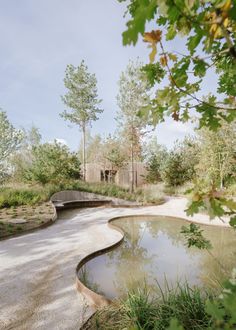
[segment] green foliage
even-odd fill
[[[42,196],[40,195],[38,190],[32,189],[28,189],[24,188],[26,189],[1,189],[0,194],[0,208],[5,208],[18,206],[25,205],[33,205],[38,203],[42,201]]]
[[[49,200],[52,195],[56,192],[63,190],[75,190],[99,194],[101,195],[118,198],[130,201],[136,201],[146,203],[159,203],[163,201],[163,194],[159,193],[155,190],[155,194],[147,190],[138,190],[131,194],[127,189],[117,186],[113,184],[101,183],[89,183],[79,180],[69,180],[61,179],[63,180],[51,182],[44,185],[35,184],[33,185],[22,185],[19,187],[5,187],[0,189],[0,208],[24,205],[33,205],[41,203]]]
[[[141,71],[145,72],[145,73],[147,76],[147,78],[150,83],[151,87],[152,87],[157,83],[162,82],[160,81],[164,78],[165,72],[165,71],[158,62],[154,64],[150,63],[145,65],[141,68]]]
[[[205,1],[191,0],[158,0],[154,2],[150,0],[133,0],[127,4],[127,11],[130,16],[127,25],[127,29],[123,34],[123,44],[136,44],[139,34],[143,36],[144,40],[152,50],[150,56],[151,66],[146,72],[151,86],[159,83],[155,96],[150,104],[139,113],[146,119],[147,117],[154,126],[164,120],[166,116],[171,116],[174,120],[184,122],[193,118],[197,118],[199,128],[208,128],[212,131],[224,133],[224,122],[230,123],[236,119],[236,87],[236,3],[232,0],[209,0]],[[191,214],[198,211],[203,207],[211,211],[211,216],[222,216],[226,207],[226,215],[236,216],[232,209],[227,207],[227,200],[217,198],[218,190],[214,187],[218,184],[215,179],[218,175],[221,187],[223,187],[225,179],[235,171],[232,167],[232,158],[236,154],[231,151],[230,153],[218,153],[218,166],[209,169],[206,173],[209,177],[209,171],[213,170],[210,177],[215,176],[212,183],[207,182],[207,187],[211,186],[208,192],[200,193],[200,197],[195,194],[195,198],[188,210]],[[209,68],[213,68],[216,73],[215,79],[218,85],[218,95],[199,96]],[[166,42],[172,40],[178,43],[183,36],[182,42],[186,45],[180,53],[173,50],[171,55],[167,52]],[[172,154],[171,161],[168,165],[172,170],[176,169],[182,171],[180,157]],[[150,32],[145,32],[145,24],[152,20],[156,25],[156,29]],[[180,174],[167,180],[178,184],[184,176]],[[153,73],[155,67],[163,66],[163,70],[161,76]],[[214,148],[218,144],[214,142],[209,150],[209,154],[205,153],[206,157],[211,156]],[[211,80],[213,74],[211,70]],[[231,157],[229,161],[227,156]]]
[[[55,142],[54,144],[46,143],[38,146],[34,146],[32,150],[32,163],[28,169],[27,167],[23,174],[26,181],[34,182],[38,182],[43,184],[57,182],[64,179],[78,179],[80,176],[80,163],[76,154],[70,152],[67,146],[63,145],[59,143]]]
[[[64,97],[62,95],[62,100],[67,107],[71,109],[71,111],[65,111],[60,115],[64,118],[82,127],[90,122],[98,119],[97,115],[103,111],[97,107],[100,103],[102,101],[98,99],[97,90],[97,81],[95,75],[88,72],[88,69],[83,60],[80,65],[76,67],[72,65],[68,65],[66,69],[65,75],[64,82],[67,92]]]
[[[33,126],[28,130],[24,130],[22,131],[23,135],[21,144],[18,150],[12,156],[11,154],[10,163],[13,171],[12,176],[16,182],[21,181],[24,175],[24,172],[28,169],[32,162],[32,148],[39,145],[41,141],[41,135],[38,128],[34,126]]]
[[[176,290],[164,292],[159,296],[157,292],[149,293],[148,291],[138,289],[133,292],[128,293],[127,298],[104,309],[98,311],[95,317],[91,319],[83,329],[99,329],[106,330],[111,329],[118,330],[122,329],[151,330],[166,330],[164,329],[179,330],[183,329],[190,330],[196,330],[207,329],[210,324],[210,318],[207,314],[205,308],[205,302],[208,297],[207,293],[203,292],[196,288],[192,289],[187,285],[181,287],[180,285]]]
[[[137,1],[131,1],[131,2],[128,7],[129,12],[133,15],[133,19],[127,23],[128,30],[123,33],[123,41],[124,45],[131,44],[131,43],[136,44],[136,43],[138,39],[138,35],[139,31],[142,35],[144,33],[145,29],[146,20],[151,21],[149,20],[153,19],[156,12],[156,1],[154,0],[141,0]]]
[[[149,293],[145,290],[141,290],[137,289],[136,292],[129,292],[126,300],[123,301],[123,308],[124,318],[125,323],[129,324],[129,327],[136,329],[152,329],[154,326],[154,316],[156,312],[156,307],[154,301],[149,297]]]
[[[150,293],[145,290],[137,290],[128,294],[126,299],[124,299],[98,311],[95,315],[82,329],[84,330],[96,329],[107,330],[111,329],[118,330],[122,329],[151,330],[163,330],[167,329],[172,330],[198,330],[209,329],[220,330],[235,329],[236,321],[236,269],[234,269],[231,277],[223,286],[222,293],[218,296],[214,296],[206,292],[202,289],[194,288],[190,288],[187,284],[184,286],[179,286],[176,290],[172,291],[162,292],[160,298],[155,291],[150,297]]]
[[[198,213],[201,210],[205,210],[209,215],[211,219],[218,217],[224,222],[223,216],[230,216],[231,218],[230,225],[235,226],[236,202],[231,198],[227,197],[227,191],[217,189],[214,185],[210,185],[204,180],[200,180],[195,183],[194,188],[188,190],[187,193],[191,194],[191,201],[187,209],[185,210],[187,214],[192,216],[194,213]]]
[[[236,325],[236,269],[234,269],[231,278],[224,284],[224,288],[219,298],[214,300],[210,299],[206,302],[206,312],[211,316],[212,320],[212,324],[210,329],[221,330],[231,329],[235,329]]]
[[[117,114],[117,120],[119,125],[120,133],[130,156],[131,170],[130,189],[133,193],[135,183],[134,176],[134,160],[140,160],[142,152],[141,139],[148,124],[148,119],[141,118],[137,115],[142,107],[149,103],[149,96],[148,92],[150,88],[145,75],[141,69],[141,63],[137,61],[136,63],[130,61],[125,71],[121,73],[119,81],[119,91],[117,98],[118,105],[120,109]]]
[[[122,167],[126,165],[129,159],[129,154],[128,154],[126,146],[124,146],[124,141],[122,137],[115,137],[109,136],[108,138],[104,140],[101,147],[102,149],[102,153],[103,157],[102,158],[102,162],[105,168],[107,165],[114,170],[118,170],[122,168]]]
[[[4,180],[9,173],[9,168],[8,170],[9,163],[9,159],[17,149],[19,149],[21,143],[23,138],[23,132],[15,129],[8,119],[6,113],[0,109],[0,181]]]
[[[210,241],[204,238],[203,234],[202,236],[203,230],[200,229],[200,226],[197,225],[193,223],[192,223],[188,226],[190,227],[184,226],[182,226],[181,231],[182,235],[183,233],[184,235],[187,240],[187,244],[188,248],[195,246],[196,247],[199,249],[208,249],[212,248]]]
[[[165,115],[170,115],[176,120],[183,120],[187,117],[191,117],[189,109],[195,109],[198,114],[200,127],[206,126],[213,130],[220,126],[220,119],[222,115],[222,108],[227,109],[227,121],[235,120],[236,112],[231,110],[235,105],[235,100],[230,99],[235,96],[236,72],[235,68],[236,50],[236,5],[235,1],[229,0],[204,1],[190,0],[185,1],[179,0],[133,0],[127,4],[127,11],[129,15],[129,20],[127,24],[127,29],[123,34],[123,41],[124,45],[137,43],[139,35],[143,36],[145,41],[152,49],[150,56],[151,66],[146,68],[148,78],[152,87],[157,83],[162,83],[157,91],[157,95],[150,106],[145,109],[153,119],[154,125],[162,120]],[[207,75],[208,69],[214,67],[217,74],[216,79],[218,83],[218,92],[223,93],[225,98],[222,105],[222,97],[206,99],[196,96],[201,89],[201,83]],[[185,47],[181,53],[176,52],[169,54],[166,50],[166,42],[171,40],[178,42],[184,36]],[[156,25],[156,29],[150,32],[145,31],[146,23],[152,21]],[[154,68],[159,68],[163,67],[162,74],[155,74]]]
[[[117,114],[117,118],[116,119],[120,128],[120,133],[128,147],[130,151],[133,149],[134,158],[138,159],[140,156],[140,144],[141,136],[148,123],[145,119],[139,117],[138,114],[140,109],[144,106],[149,103],[149,85],[147,80],[141,68],[142,67],[141,63],[137,61],[138,62],[130,62],[127,66],[125,71],[121,73],[119,81],[119,92],[117,96],[117,102],[120,109]]]
[[[206,128],[197,131],[199,138],[200,147],[199,150],[199,161],[197,167],[197,173],[199,178],[204,178],[205,181],[209,183],[214,183],[218,187],[223,188],[229,178],[235,176],[236,162],[236,151],[235,147],[236,141],[236,136],[235,125],[231,123],[222,122],[222,129],[215,132],[210,130]]]
[[[85,139],[86,135],[86,129],[87,125],[94,121],[98,120],[98,115],[104,111],[98,107],[101,102],[98,98],[97,87],[97,80],[95,74],[89,74],[88,69],[83,60],[77,68],[72,65],[68,65],[66,69],[65,75],[64,82],[67,92],[63,97],[62,95],[62,100],[64,103],[70,110],[65,110],[61,115],[64,119],[68,120],[73,123],[79,125],[82,130],[83,136],[83,179],[86,180],[86,143]]]
[[[160,170],[162,162],[162,158],[161,160],[159,156],[160,155],[154,154],[149,158],[148,163],[146,168],[148,172],[148,173],[145,178],[145,180],[149,183],[156,183],[160,181],[161,181],[161,174]]]
[[[231,227],[236,228],[236,216],[235,216],[231,217],[231,218],[229,223]]]
[[[166,161],[165,162],[162,167],[161,174],[161,176],[164,182],[168,185],[172,186],[176,186],[184,184],[185,182],[189,180],[187,169],[184,165],[182,156],[181,154],[177,152],[171,151],[168,156]]]

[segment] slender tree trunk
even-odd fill
[[[222,173],[220,173],[220,188],[223,189],[224,187],[224,177]]]
[[[220,153],[219,156],[219,164],[220,180],[220,189],[223,189],[224,187],[224,172],[223,165],[223,161],[220,156]]]
[[[85,122],[82,127],[83,141],[83,180],[86,181],[86,131]]]
[[[133,140],[132,138],[131,145],[131,175],[130,190],[132,194],[134,191],[134,149]]]

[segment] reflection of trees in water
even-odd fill
[[[212,247],[214,247],[210,251],[211,255],[205,251],[201,260],[201,272],[200,276],[203,283],[211,287],[216,287],[231,274],[232,269],[235,265],[236,257],[236,233],[233,229],[229,228],[209,227],[204,227],[204,236],[211,241]]]
[[[100,288],[100,285],[96,283],[89,269],[85,263],[85,265],[84,264],[80,270],[79,269],[78,275],[79,279],[86,287],[95,292],[99,294],[105,295],[104,294]]]
[[[236,258],[236,234],[232,229],[206,226],[201,226],[204,230],[204,236],[211,241],[214,249],[210,252],[215,256],[215,260],[207,251],[200,251],[196,248],[189,248],[185,246],[186,241],[185,236],[180,233],[182,225],[188,225],[188,222],[176,219],[171,219],[164,217],[150,217],[144,219],[140,218],[134,218],[118,220],[114,223],[124,230],[125,234],[125,240],[122,246],[117,250],[113,251],[110,255],[112,262],[116,262],[117,266],[117,279],[122,278],[122,282],[130,283],[135,275],[140,274],[139,279],[146,277],[148,284],[155,279],[156,274],[151,267],[155,255],[149,256],[147,250],[141,245],[142,241],[142,236],[145,228],[154,239],[158,239],[158,236],[164,234],[170,240],[172,245],[183,248],[185,253],[191,256],[201,256],[198,258],[199,266],[199,277],[204,285],[210,286],[214,286],[221,281],[226,276],[225,272],[216,260],[219,260],[228,274],[230,273],[235,263]],[[144,227],[143,220],[146,220]]]
[[[156,290],[156,281],[158,270],[158,256],[150,250],[144,245],[149,243],[157,245],[157,239],[164,236],[171,244],[177,248],[182,248],[181,253],[196,258],[196,263],[193,268],[196,269],[196,276],[200,277],[202,283],[212,287],[223,278],[222,270],[218,263],[211,257],[207,251],[200,251],[196,248],[187,248],[185,245],[185,237],[180,232],[182,225],[188,224],[184,221],[176,220],[172,220],[165,217],[157,217],[137,218],[133,217],[114,221],[115,225],[121,228],[125,233],[125,237],[122,244],[104,256],[104,282],[99,285],[95,282],[91,272],[93,273],[96,281],[96,269],[92,267],[85,269],[84,280],[80,277],[83,283],[91,289],[101,293],[100,285],[106,292],[106,269],[110,267],[113,278],[112,278],[115,289],[120,294],[137,287],[148,286],[149,291]],[[204,230],[204,236],[211,241],[213,248],[211,252],[224,266],[230,273],[235,263],[236,257],[236,233],[232,230],[225,228],[201,226]],[[152,242],[147,241],[148,236]]]
[[[145,233],[145,231],[149,229],[145,226],[142,226],[140,221],[131,217],[130,219],[122,219],[121,221],[117,221],[116,225],[118,225],[125,233],[125,237],[123,243],[119,247],[108,254],[109,260],[107,265],[112,267],[115,262],[116,268],[114,280],[114,286],[118,292],[123,293],[134,288],[138,286],[146,285],[146,281],[149,282],[150,277],[154,276],[152,269],[153,264],[154,264],[153,260],[156,255],[150,255],[148,251],[142,244],[143,237]],[[148,283],[149,288],[151,283]]]
[[[153,217],[148,221],[147,222],[147,226],[149,230],[149,231],[153,238],[158,238],[158,235],[163,234],[165,234],[168,239],[170,240],[172,245],[177,247],[181,247],[184,248],[185,252],[190,255],[194,255],[198,252],[197,251],[196,249],[188,249],[186,245],[186,240],[183,234],[181,234],[181,228],[183,225],[187,225],[190,223],[186,221],[173,218],[173,219],[167,217],[159,216],[157,221],[157,217]]]

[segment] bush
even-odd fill
[[[5,189],[0,192],[0,208],[6,207],[10,207],[24,205],[33,205],[39,203],[40,201],[47,200],[47,196],[44,196],[44,198],[42,198],[42,194],[39,194],[39,191],[35,190],[23,189]]]
[[[163,200],[163,194],[158,192],[155,193],[155,195],[146,189],[142,190],[138,190],[131,194],[127,189],[114,185],[107,183],[88,183],[83,181],[77,180],[63,180],[53,183],[48,183],[44,185],[22,185],[16,188],[14,187],[5,187],[0,190],[0,208],[24,205],[34,205],[49,200],[52,195],[56,192],[63,190],[75,190],[99,194],[101,195],[113,197],[131,201],[137,201],[146,203],[150,202],[154,203],[158,203]]]
[[[54,144],[47,143],[33,147],[32,152],[32,156],[33,158],[32,163],[28,169],[27,167],[23,173],[24,180],[31,182],[38,182],[42,184],[57,182],[62,180],[71,179],[78,179],[80,176],[80,162],[76,154],[70,152],[67,146],[55,142]]]

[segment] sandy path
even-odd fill
[[[63,211],[55,224],[50,227],[22,236],[0,242],[0,329],[34,330],[79,329],[81,324],[91,313],[91,308],[86,307],[85,301],[75,288],[75,269],[79,261],[87,254],[110,245],[118,240],[122,235],[118,232],[107,227],[107,221],[112,217],[136,214],[168,215],[186,218],[184,211],[187,200],[180,198],[175,198],[162,205],[153,207],[129,208],[97,208],[68,211]],[[208,217],[204,215],[199,215],[189,219],[204,223],[209,223]],[[225,225],[218,220],[211,224]]]

